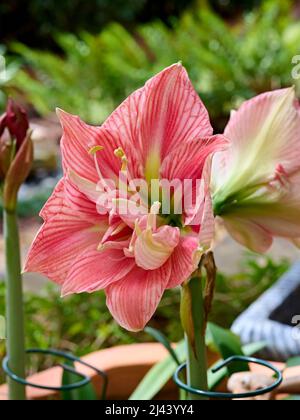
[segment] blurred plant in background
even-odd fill
[[[28,0],[26,3],[26,9],[20,0],[11,0],[0,3],[0,38],[8,42],[12,39],[22,41],[31,46],[38,46],[42,45],[46,47],[55,49],[56,47],[53,35],[58,32],[68,32],[77,33],[83,30],[89,31],[91,33],[98,33],[110,22],[114,21],[119,22],[127,26],[131,26],[137,22],[147,22],[155,18],[159,18],[167,22],[170,16],[177,16],[188,6],[196,0],[160,0],[158,3],[151,0],[91,0],[87,1],[83,0],[66,0],[62,1],[58,0]]]
[[[7,97],[9,93],[9,85],[18,71],[20,67],[20,60],[14,59],[5,55],[6,49],[4,45],[0,45],[0,114],[2,114],[4,110],[6,103]]]
[[[208,108],[216,129],[222,129],[232,108],[237,107],[242,101],[262,92],[296,83],[300,91],[300,82],[294,81],[291,75],[292,66],[291,61],[293,56],[299,53],[300,37],[300,22],[294,19],[291,0],[276,1],[267,0],[257,9],[248,13],[234,24],[225,22],[208,7],[202,7],[194,11],[187,12],[182,18],[173,21],[172,29],[160,21],[140,26],[130,31],[118,24],[112,24],[96,36],[85,33],[79,37],[69,34],[56,36],[57,43],[63,52],[62,56],[51,53],[34,50],[20,44],[14,44],[12,49],[23,58],[28,67],[19,72],[12,82],[13,86],[24,92],[26,98],[43,116],[52,111],[58,106],[81,116],[91,123],[100,123],[116,105],[122,101],[130,92],[140,86],[152,75],[174,62],[181,60],[187,68],[193,82]]]
[[[136,334],[131,333],[121,328],[114,322],[105,305],[105,295],[101,292],[89,295],[75,295],[64,299],[60,298],[58,289],[52,285],[48,285],[40,295],[25,293],[26,323],[27,348],[50,348],[67,349],[80,356],[90,352],[116,345],[133,343],[137,341],[149,341],[149,336],[143,332]],[[218,274],[216,295],[211,320],[221,326],[228,328],[236,317],[277,280],[289,267],[289,263],[285,260],[274,262],[268,257],[262,257],[258,260],[252,254],[248,254],[241,267],[241,273],[229,276],[222,274]],[[182,328],[178,319],[173,316],[178,310],[180,302],[180,295],[179,290],[168,290],[165,295],[153,320],[150,325],[164,333],[171,341],[176,342],[182,339]],[[43,360],[43,365],[39,357],[33,360],[32,372],[50,366],[50,359]],[[4,285],[0,282],[0,314],[4,312]],[[4,354],[4,343],[0,343],[0,360]]]
[[[261,4],[261,0],[242,0],[244,1],[236,0],[211,0],[208,2],[212,5],[213,9],[225,17],[231,17],[235,16],[244,10],[248,10],[258,6]]]

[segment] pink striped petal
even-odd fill
[[[33,243],[28,255],[25,267],[25,271],[29,272],[38,272],[45,275],[55,282],[63,283],[69,270],[75,259],[82,251],[87,246],[93,244],[97,247],[107,227],[105,219],[97,214],[95,204],[90,201],[65,179],[59,182],[53,194],[44,207],[41,214],[45,221]]]
[[[37,235],[29,252],[25,266],[24,272],[36,272],[44,275],[56,283],[63,284],[69,271],[74,263],[75,260],[86,247],[93,244],[96,249],[101,237],[101,233],[95,231],[91,224],[80,219],[68,217],[68,219],[61,215],[57,215],[43,225]]]
[[[161,72],[146,83],[145,87],[132,94],[109,118],[105,123],[103,127],[109,130],[119,131],[124,139],[139,151],[140,158],[145,166],[149,157],[153,156],[161,161],[175,148],[184,142],[198,138],[212,135],[212,129],[207,111],[191,84],[186,71],[180,64],[175,64]]]
[[[63,165],[65,169],[71,169],[80,176],[87,178],[90,181],[97,183],[99,179],[94,162],[93,156],[88,151],[93,147],[99,144],[98,141],[98,137],[96,128],[87,125],[78,117],[67,113],[61,110],[57,110],[57,114],[60,120],[63,130],[63,135],[61,143],[61,148],[63,159]]]
[[[197,192],[198,196],[195,204],[193,208],[189,209],[189,207],[186,211],[185,225],[192,227],[194,231],[198,233],[199,242],[199,246],[206,250],[211,248],[212,242],[214,238],[215,232],[215,220],[212,200],[210,188],[209,189],[210,184],[212,161],[212,154],[206,161],[204,166],[202,175],[203,181],[200,191]],[[199,227],[197,230],[197,225]]]
[[[75,219],[79,219],[89,223],[92,225],[98,225],[107,220],[107,217],[99,215],[95,204],[88,199],[85,194],[81,193],[76,186],[69,182],[67,178],[63,178],[58,183],[53,193],[41,211],[40,215],[46,223],[48,221],[52,218],[59,215],[63,218],[74,220]]]
[[[218,161],[218,167],[226,165],[228,177],[236,176],[238,183],[238,172],[248,183],[267,178],[272,174],[277,164],[282,164],[289,174],[300,167],[299,161],[300,147],[299,135],[300,129],[300,115],[295,105],[295,91],[291,88],[265,93],[245,102],[237,112],[233,113],[231,118],[225,130],[224,135],[230,140],[232,147],[222,156],[217,157]],[[215,174],[219,179],[216,181],[217,185],[222,185],[224,181],[224,173],[221,171]],[[235,169],[243,162],[239,172]]]
[[[201,179],[204,166],[207,158],[217,152],[225,149],[228,145],[227,139],[221,135],[212,136],[212,137],[197,139],[181,144],[170,153],[163,162],[160,173],[162,179],[170,179],[168,180],[177,179],[183,180],[190,179]]]
[[[126,277],[112,284],[106,289],[107,301],[107,305],[115,320],[123,327],[131,331],[138,331],[143,329],[153,315],[159,303],[170,278],[171,270],[170,264],[166,264],[157,270],[151,271],[146,271],[140,268],[136,268],[129,273]]]
[[[190,235],[181,237],[178,246],[177,246],[167,264],[169,264],[171,268],[171,274],[169,282],[166,288],[170,289],[176,287],[180,285],[185,281],[189,279],[193,272],[197,269],[200,259],[201,255],[198,251],[199,242],[197,236]]]
[[[100,127],[91,126],[85,123],[78,117],[59,110],[58,113],[63,129],[63,135],[61,143],[61,147],[63,159],[63,164],[65,171],[72,171],[81,177],[96,184],[99,182],[102,177],[116,181],[121,167],[121,162],[119,158],[115,156],[115,150],[121,147],[128,156],[129,169],[138,164],[134,148],[129,144],[125,144],[120,131],[107,131],[104,126]],[[96,159],[101,172],[101,177],[96,167],[95,158],[90,152],[95,146],[100,146],[104,149],[96,153]],[[136,176],[137,172],[132,175]]]
[[[241,217],[250,220],[260,226],[261,226],[272,235],[291,239],[300,237],[300,220],[299,216],[300,202],[300,170],[286,179],[287,184],[280,187],[280,185],[269,190],[265,189],[260,197],[252,202],[245,203],[229,215],[233,217]]]
[[[52,194],[40,212],[40,217],[45,221],[47,221],[58,214],[61,210],[63,208],[64,202],[65,180],[63,177],[57,184]]]
[[[122,250],[110,249],[99,251],[95,248],[95,245],[91,245],[78,255],[71,268],[63,284],[62,291],[62,295],[64,296],[75,293],[82,293],[84,292],[91,293],[104,288],[121,279],[125,276],[134,268],[135,264],[134,260],[126,258]]]
[[[134,247],[134,253],[136,265],[146,270],[153,270],[157,269],[166,263],[166,262],[172,254],[179,242],[180,236],[180,229],[169,226],[163,226],[153,233],[151,229],[146,229],[138,235]]]
[[[101,194],[103,194],[103,190],[100,190],[99,185],[99,183],[97,184],[86,179],[80,176],[71,170],[70,170],[68,174],[68,177],[73,185],[75,185],[78,189],[81,192],[87,197],[94,203],[96,203],[99,199]]]

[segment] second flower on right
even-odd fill
[[[299,245],[300,241],[300,111],[299,102],[296,97],[294,88],[289,88],[266,93],[258,96],[242,104],[238,111],[233,111],[229,122],[224,133],[230,144],[227,150],[216,154],[213,161],[212,176],[212,191],[215,216],[221,217],[227,230],[235,240],[255,252],[265,252],[271,247],[274,237],[284,237]]]

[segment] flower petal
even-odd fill
[[[63,129],[63,135],[61,143],[61,147],[63,160],[63,166],[66,172],[70,170],[74,172],[81,177],[96,184],[99,182],[102,177],[113,180],[117,180],[121,166],[121,161],[114,153],[117,148],[123,148],[128,157],[129,164],[130,168],[137,160],[130,157],[135,155],[134,149],[124,143],[120,132],[105,129],[103,125],[102,127],[91,126],[82,121],[79,117],[67,113],[58,109],[58,113]],[[100,145],[102,150],[93,155],[90,151]],[[95,159],[101,171],[101,177],[97,169]]]
[[[212,160],[212,156],[209,156],[205,163],[202,176],[203,178],[203,182],[200,189],[196,190],[196,200],[192,208],[187,208],[186,210],[185,226],[191,226],[194,231],[198,233],[199,242],[199,246],[206,250],[210,248],[215,235],[215,220],[210,187]],[[195,195],[194,191],[192,195]]]
[[[160,73],[148,81],[145,86],[134,93],[114,112],[104,124],[103,127],[109,130],[118,130],[126,141],[138,150],[139,154],[145,169],[149,161],[157,170],[159,163],[176,147],[183,142],[212,135],[212,129],[207,111],[191,84],[186,71],[180,64],[175,64]],[[152,163],[148,160],[152,158]]]
[[[193,272],[197,269],[200,259],[201,255],[197,252],[199,243],[197,236],[186,236],[180,238],[180,241],[173,253],[167,264],[170,264],[171,268],[171,276],[169,282],[167,286],[168,289],[176,287],[180,285],[185,281],[189,279]]]
[[[272,235],[263,227],[256,223],[246,218],[231,217],[227,216],[223,218],[225,227],[231,236],[238,242],[244,246],[255,252],[259,253],[263,253],[267,252],[272,245],[273,241]]]
[[[44,207],[41,214],[45,221],[33,243],[28,255],[25,267],[25,271],[30,272],[38,272],[45,275],[57,283],[63,283],[69,270],[75,259],[82,251],[86,247],[93,244],[97,247],[107,227],[106,219],[97,214],[95,204],[91,202],[65,179],[63,179],[58,184],[53,194]]]
[[[131,331],[138,331],[143,329],[153,315],[159,303],[170,278],[171,270],[170,264],[166,264],[159,269],[151,271],[146,271],[140,268],[136,268],[129,273],[126,277],[112,284],[106,289],[107,301],[107,305],[115,320],[123,327]]]
[[[193,180],[202,178],[202,173],[207,159],[215,153],[226,148],[228,145],[227,139],[221,135],[218,135],[206,138],[200,138],[181,144],[170,153],[163,162],[160,173],[162,179],[167,179],[171,180],[175,179],[179,179],[183,181],[189,179]]]
[[[39,214],[43,219],[46,222],[56,216],[60,215],[68,220],[70,217],[71,220],[80,219],[93,225],[98,225],[107,219],[107,217],[98,214],[96,205],[72,183],[67,178],[63,178],[58,183],[53,193]]]
[[[295,104],[295,90],[291,88],[265,93],[245,102],[238,111],[233,114],[223,134],[230,140],[232,147],[225,153],[228,179],[231,179],[234,186],[240,185],[245,186],[267,178],[272,175],[277,164],[282,164],[289,174],[300,167],[298,156],[300,152],[300,143],[299,139],[300,127],[300,116]],[[218,185],[224,185],[224,176],[223,172],[215,174]]]
[[[99,251],[92,245],[85,249],[82,253],[78,255],[72,266],[62,287],[62,295],[64,296],[75,293],[82,293],[84,292],[91,293],[98,290],[103,289],[127,275],[133,268],[135,264],[134,260],[126,258],[122,250],[110,249]]]
[[[24,272],[36,272],[44,275],[53,281],[63,285],[67,275],[75,260],[85,247],[93,244],[96,248],[101,238],[101,234],[95,231],[91,224],[80,219],[69,217],[67,220],[63,215],[59,215],[52,218],[42,226],[35,239],[29,252],[25,266]]]
[[[300,237],[300,220],[299,216],[300,202],[300,170],[286,179],[287,184],[281,187],[268,189],[264,189],[261,195],[245,202],[238,208],[231,210],[230,217],[241,217],[250,220],[260,226],[261,226],[271,234],[275,236],[291,239]]]
[[[80,176],[84,177],[93,182],[97,183],[99,179],[94,162],[93,156],[88,151],[93,147],[99,144],[98,139],[97,131],[95,127],[89,126],[82,121],[79,117],[69,114],[61,110],[57,110],[57,114],[60,120],[63,130],[63,136],[61,142],[61,148],[63,159],[63,165],[65,169],[71,169]]]
[[[88,180],[85,178],[81,177],[73,171],[71,169],[68,174],[68,177],[70,180],[78,189],[80,191],[94,203],[96,204],[100,197],[100,195],[104,192],[100,191],[99,184],[100,183],[97,184]]]
[[[209,192],[206,196],[203,211],[202,218],[199,235],[199,244],[203,249],[207,249],[211,248],[211,245],[215,235],[215,221],[213,209],[212,198]]]
[[[134,247],[134,253],[136,265],[146,270],[153,270],[157,269],[166,263],[166,262],[172,254],[179,242],[180,234],[180,229],[169,226],[163,226],[157,230],[154,234],[151,229],[146,229],[138,235]]]

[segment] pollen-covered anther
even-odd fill
[[[121,169],[122,171],[126,171],[127,170],[128,162],[126,155],[124,151],[121,147],[118,147],[114,152],[115,156],[121,159],[122,165]]]
[[[98,146],[94,146],[89,150],[89,154],[94,155],[98,152],[103,150],[104,148],[103,146],[97,145]]]

